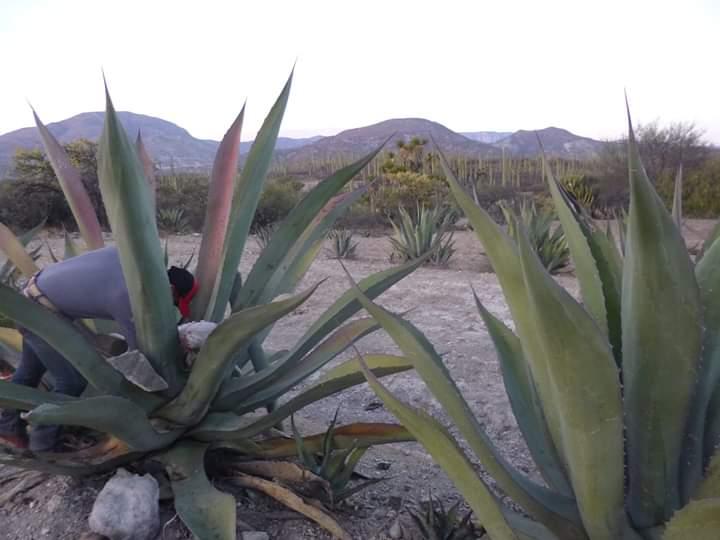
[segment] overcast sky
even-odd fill
[[[704,129],[709,140],[720,144],[720,0],[548,0],[322,1],[42,0],[0,0],[0,46],[3,74],[0,83],[0,134],[31,124],[28,99],[46,123],[104,107],[101,70],[105,70],[116,108],[167,119],[189,130],[195,137],[220,139],[247,97],[248,105],[243,139],[252,139],[297,58],[295,81],[281,134],[291,136],[330,134],[391,118],[423,116],[459,131],[535,129],[555,125],[592,138],[611,138],[624,132],[623,88],[627,88],[636,122],[692,121]]]

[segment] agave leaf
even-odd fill
[[[166,447],[182,434],[181,430],[168,431],[160,433],[156,431],[148,419],[146,413],[141,407],[126,399],[114,396],[99,396],[56,404],[45,403],[31,410],[26,417],[29,423],[43,425],[61,425],[80,426],[110,434],[127,444],[132,450],[144,452]]]
[[[533,458],[545,480],[551,488],[567,496],[572,496],[572,489],[549,432],[542,410],[539,405],[534,383],[523,354],[520,340],[498,319],[491,314],[480,302],[479,297],[474,293],[476,305],[496,348],[506,390],[516,419]]]
[[[228,228],[224,242],[222,260],[219,272],[205,319],[215,321],[221,320],[228,302],[237,270],[251,224],[260,196],[265,178],[272,156],[289,95],[293,76],[292,72],[283,89],[265,120],[256,137],[247,157],[242,172],[234,190]]]
[[[720,529],[720,497],[692,501],[686,506],[675,513],[667,525],[662,540],[685,540],[689,539],[698,540],[716,540]]]
[[[0,380],[0,408],[25,410],[29,410],[40,405],[49,403],[54,404],[60,404],[76,399],[69,396],[52,392],[48,392],[5,381]]]
[[[221,392],[213,408],[217,410],[233,410],[239,414],[255,408],[283,395],[298,383],[305,379],[358,340],[376,330],[378,326],[374,319],[365,318],[351,322],[337,330],[312,352],[291,365],[284,359],[279,360],[266,370],[243,378],[229,380]]]
[[[351,447],[366,448],[382,444],[415,441],[411,433],[404,427],[396,424],[374,423],[356,423],[339,427],[334,430],[332,440],[333,449],[340,450]],[[270,439],[258,442],[253,450],[249,450],[245,444],[245,440],[231,441],[222,440],[215,443],[212,447],[233,449],[238,448],[252,457],[261,457],[269,459],[293,457],[297,457],[297,450],[295,438],[282,438]],[[303,444],[308,451],[318,453],[322,450],[325,433],[303,438]]]
[[[720,414],[720,409],[715,410],[720,403],[712,399],[720,384],[720,334],[717,330],[720,326],[720,296],[717,292],[720,285],[720,243],[714,243],[695,267],[695,274],[699,287],[703,313],[704,330],[702,340],[702,350],[696,386],[688,419],[687,435],[681,461],[681,496],[683,503],[688,501],[702,477],[703,468],[720,442],[720,432],[714,432],[713,419]]]
[[[623,278],[622,321],[624,404],[627,433],[627,460],[630,483],[628,496],[630,517],[637,528],[649,528],[664,523],[679,505],[679,469],[687,419],[696,384],[701,347],[702,316],[699,290],[691,261],[681,234],[651,184],[642,165],[628,111],[629,127],[628,140],[631,200]]]
[[[317,288],[319,284],[289,299],[266,305],[253,307],[234,314],[218,326],[212,333],[199,352],[187,382],[178,396],[158,412],[159,416],[181,424],[190,425],[197,423],[206,413],[222,382],[230,373],[234,364],[233,359],[238,350],[248,345],[258,331],[294,310],[308,299]]]
[[[97,249],[105,246],[100,225],[92,203],[83,183],[79,171],[71,162],[65,150],[40,120],[34,109],[33,111],[34,119],[49,160],[55,173],[78,226],[79,230],[89,249]]]
[[[357,287],[354,291],[362,305],[393,339],[413,365],[432,393],[456,425],[486,470],[491,474],[503,491],[551,530],[562,531],[569,538],[584,538],[575,520],[579,524],[577,509],[573,500],[531,482],[508,463],[494,445],[472,412],[448,372],[442,360],[425,336],[411,324],[370,301]]]
[[[147,182],[152,206],[154,210],[156,206],[156,182],[154,164],[144,144],[140,131],[138,131],[137,137],[135,143],[136,151],[137,153],[143,168],[144,176]]]
[[[208,445],[186,441],[175,446],[169,452],[157,458],[163,462],[171,482],[175,501],[175,509],[182,520],[195,537],[204,540],[236,540],[236,503],[232,495],[218,491],[207,478],[204,468],[205,453]]]
[[[245,107],[244,105],[239,114],[224,136],[216,154],[210,178],[207,206],[202,239],[200,247],[196,277],[199,287],[198,292],[191,305],[193,320],[201,319],[206,311],[212,296],[214,285],[219,273],[223,251],[223,245],[230,215],[230,209],[233,197],[233,185],[237,174],[241,133],[244,117]]]
[[[456,442],[454,437],[433,418],[422,411],[413,408],[394,397],[374,376],[370,370],[366,369],[365,374],[372,389],[382,400],[389,409],[427,450],[448,475],[476,514],[483,517],[483,525],[493,539],[502,540],[518,539],[507,522],[501,510],[501,503],[490,490],[483,480],[478,476],[470,462]]]
[[[519,540],[563,540],[556,536],[541,524],[508,509],[504,508],[503,511],[508,522],[517,536]]]
[[[0,248],[11,262],[22,272],[25,277],[30,277],[39,270],[32,258],[26,251],[22,242],[4,224],[0,223]]]
[[[545,413],[556,417],[556,424],[549,423],[550,430],[557,429],[552,438],[562,446],[570,479],[585,528],[590,538],[621,538],[628,525],[624,519],[623,436],[622,406],[619,377],[607,337],[591,317],[545,270],[524,234],[518,236],[522,269],[528,296],[526,310],[535,322],[534,348],[524,347],[525,354],[529,357],[538,393],[545,406]],[[601,477],[595,473],[600,470],[605,471]]]
[[[550,167],[546,166],[548,173],[547,180],[551,195],[567,241],[575,268],[584,304],[601,329],[609,338],[614,350],[616,361],[620,364],[621,354],[621,321],[620,316],[622,267],[619,256],[605,236],[596,228],[589,218],[583,216],[570,203],[566,192],[553,175]]]
[[[704,479],[692,497],[695,499],[720,498],[720,451],[716,451],[705,473],[705,477]]]
[[[22,350],[22,342],[23,338],[19,331],[12,328],[0,327],[0,341],[6,345],[19,352]]]
[[[716,223],[706,238],[703,244],[701,253],[699,256],[699,260],[708,252],[714,243],[720,235],[720,220],[716,222]]]
[[[683,168],[681,163],[678,169],[674,185],[672,213],[672,217],[678,230],[682,230],[683,223],[682,216],[682,192]]]
[[[177,362],[178,344],[175,312],[158,234],[155,217],[141,163],[133,146],[128,139],[118,119],[109,94],[106,88],[106,109],[104,130],[99,145],[98,168],[101,191],[113,233],[116,241],[124,276],[127,285],[140,349],[150,361],[154,368],[169,385],[170,393],[176,392],[180,384],[179,362]]]
[[[210,413],[197,428],[191,431],[191,435],[199,440],[240,439],[249,439],[276,425],[280,422],[306,406],[338,393],[348,388],[364,383],[365,379],[357,359],[352,359],[331,370],[314,386],[284,403],[271,413],[254,420],[232,413]],[[412,369],[412,365],[404,358],[390,355],[368,355],[365,359],[369,367],[378,378]]]
[[[269,281],[278,268],[288,259],[288,255],[317,216],[340,190],[372,160],[387,142],[385,141],[377,148],[361,159],[339,170],[326,179],[319,183],[305,196],[283,221],[254,265],[239,296],[234,305],[238,307],[253,305],[260,302],[261,294],[266,288]]]
[[[14,321],[20,326],[28,329],[45,341],[71,363],[92,386],[105,393],[125,397],[149,410],[159,404],[160,398],[141,390],[125,380],[121,374],[108,365],[87,340],[66,320],[57,316],[49,310],[30,300],[6,286],[0,284],[0,313]]]

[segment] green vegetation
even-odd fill
[[[353,231],[346,229],[333,229],[328,236],[331,242],[331,247],[329,251],[331,257],[338,259],[354,259],[356,255],[355,251],[359,243],[354,241],[354,235]]]
[[[141,363],[162,382],[153,390],[133,384],[107,363],[87,338],[70,323],[7,286],[0,284],[0,314],[33,331],[70,361],[87,380],[91,390],[87,397],[75,398],[0,380],[0,407],[24,410],[30,425],[79,426],[99,434],[100,440],[91,448],[55,455],[3,449],[1,463],[76,476],[111,470],[128,462],[141,469],[147,461],[160,462],[172,487],[177,513],[197,538],[235,539],[236,530],[236,503],[233,497],[216,489],[206,475],[205,464],[212,464],[216,473],[232,479],[235,462],[295,455],[285,438],[257,438],[308,404],[365,381],[357,358],[351,358],[328,371],[320,381],[279,405],[275,402],[362,337],[378,329],[377,324],[367,318],[348,321],[361,309],[351,290],[335,300],[289,350],[270,355],[263,343],[274,323],[304,303],[322,284],[288,297],[302,279],[338,216],[362,195],[362,190],[343,192],[344,187],[371,160],[378,150],[323,180],[292,209],[248,274],[240,279],[237,269],[250,231],[290,91],[290,78],[263,124],[240,174],[236,175],[243,112],[235,119],[220,146],[206,196],[207,205],[196,273],[199,290],[192,304],[192,319],[218,323],[200,350],[189,353],[181,349],[170,288],[155,220],[154,171],[140,140],[132,144],[123,130],[108,94],[104,129],[98,152],[99,186],[123,266],[138,336]],[[103,247],[100,221],[77,168],[45,126],[36,118],[46,151],[87,249]],[[411,439],[402,426],[357,424],[333,428],[332,450],[357,452],[370,445]],[[423,261],[419,260],[366,277],[360,287],[374,298],[414,270]],[[20,240],[0,224],[0,247],[26,277],[38,269]],[[407,359],[379,354],[367,360],[378,377],[410,369]],[[313,516],[337,536],[348,537],[329,515],[318,509]],[[322,452],[317,436],[303,439],[307,451]],[[9,346],[17,345],[17,339],[2,333],[0,337]],[[236,481],[251,481],[245,475]]]
[[[398,211],[399,215],[397,222],[390,220],[395,234],[389,239],[392,247],[391,260],[404,262],[417,259],[429,253],[428,262],[433,265],[442,266],[447,265],[454,252],[453,232],[450,228],[454,219],[454,212],[439,207],[429,208],[418,205],[412,214],[401,206]]]
[[[562,228],[554,225],[555,213],[549,210],[541,210],[531,201],[523,201],[517,212],[505,203],[500,206],[508,226],[508,235],[516,240],[520,231],[524,231],[533,250],[538,256],[544,268],[552,274],[557,272],[568,264],[570,257],[569,249]]]
[[[515,243],[465,192],[447,163],[443,163],[453,195],[468,217],[497,274],[515,323],[515,332],[484,308],[476,296],[477,308],[496,347],[506,389],[514,415],[545,484],[531,480],[506,461],[468,406],[433,346],[412,324],[379,307],[356,288],[357,298],[406,355],[497,487],[536,521],[502,504],[451,434],[431,416],[398,400],[368,369],[364,372],[377,395],[445,470],[494,540],[518,539],[555,540],[617,540],[715,538],[720,524],[720,334],[718,330],[720,246],[715,232],[701,258],[693,265],[677,225],[654,189],[642,165],[637,143],[630,125],[628,145],[630,205],[624,259],[611,239],[567,195],[550,170],[547,183],[569,245],[579,282],[581,301],[574,300],[545,270],[521,228]]]
[[[422,538],[428,540],[473,540],[483,537],[485,532],[484,527],[476,528],[471,520],[472,511],[466,512],[464,516],[460,516],[460,507],[461,501],[456,502],[449,509],[445,508],[441,501],[434,499],[431,492],[428,501],[419,503],[416,508],[410,510],[409,513]]]

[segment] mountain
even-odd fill
[[[480,156],[500,155],[498,149],[490,145],[476,141],[455,132],[436,122],[418,118],[407,118],[405,119],[391,119],[364,127],[347,130],[333,136],[326,137],[292,151],[282,152],[287,164],[306,162],[310,160],[322,161],[338,154],[359,157],[376,148],[391,136],[392,138],[388,145],[388,150],[395,146],[396,141],[403,140],[407,141],[413,137],[434,140],[443,151],[449,154]]]
[[[564,129],[553,127],[550,127],[535,131],[520,130],[498,141],[494,145],[499,148],[504,148],[513,156],[523,157],[536,155],[541,151],[537,140],[539,136],[547,155],[566,158],[589,159],[597,156],[603,144],[599,141],[576,135]]]
[[[150,116],[121,111],[118,116],[127,133],[133,138],[140,131],[147,149],[158,166],[165,169],[173,167],[179,170],[210,170],[219,142],[195,138],[186,130],[171,122]],[[48,124],[48,128],[63,144],[81,138],[98,140],[102,131],[104,119],[104,112],[89,112],[80,114],[59,122]],[[28,127],[0,135],[0,178],[4,177],[9,171],[15,151],[20,148],[29,149],[42,147],[36,127]],[[276,147],[278,150],[293,149],[317,140],[322,137],[313,137],[306,139],[279,137]],[[241,153],[247,153],[252,141],[241,142]]]
[[[488,144],[492,144],[513,134],[510,132],[483,131],[477,132],[461,132],[460,134],[470,139]]]

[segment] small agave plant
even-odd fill
[[[515,333],[477,301],[478,309],[495,346],[513,413],[544,482],[533,480],[509,464],[470,409],[434,348],[415,327],[371,302],[359,289],[356,294],[367,310],[394,339],[442,406],[498,488],[524,510],[534,522],[505,505],[477,472],[452,435],[432,417],[396,399],[368,369],[365,374],[376,393],[449,475],[493,540],[707,540],[720,538],[720,259],[720,243],[715,232],[701,258],[693,264],[676,222],[663,204],[645,173],[629,120],[629,178],[631,195],[624,259],[610,237],[570,201],[559,183],[550,176],[549,188],[569,245],[580,287],[580,303],[555,282],[541,264],[522,230],[514,241],[465,194],[443,157],[446,176],[457,202],[467,216],[493,264],[515,323]]]
[[[198,539],[235,539],[235,498],[216,489],[207,478],[204,463],[212,464],[222,473],[236,459],[294,456],[295,444],[291,437],[259,437],[308,404],[365,381],[357,359],[351,359],[329,371],[319,383],[284,401],[284,394],[379,325],[369,318],[347,321],[362,308],[351,290],[336,300],[287,351],[269,354],[262,345],[273,324],[307,300],[319,286],[278,302],[272,299],[290,294],[307,271],[337,217],[364,193],[364,189],[342,193],[343,188],[376,154],[379,149],[328,177],[307,194],[279,227],[244,280],[237,270],[270,162],[290,90],[291,76],[261,127],[239,176],[237,170],[243,108],[219,146],[210,180],[207,211],[196,271],[199,291],[192,304],[193,319],[218,323],[189,367],[178,338],[176,318],[155,219],[153,167],[140,138],[133,146],[122,128],[108,94],[98,162],[101,191],[127,283],[141,352],[154,370],[167,384],[167,390],[153,392],[134,385],[101,356],[88,334],[6,285],[0,285],[0,314],[37,334],[68,359],[90,383],[86,395],[76,398],[0,381],[0,407],[24,410],[31,425],[81,426],[105,435],[97,445],[74,453],[39,454],[2,448],[1,464],[46,470],[58,474],[85,475],[151,459],[162,462],[172,485],[177,513]],[[62,147],[36,116],[36,122],[47,153],[72,210],[88,250],[104,246],[100,225],[79,176]],[[334,428],[332,444],[334,449],[355,448],[412,438],[401,425],[359,424]],[[14,266],[27,277],[38,269],[19,238],[0,225],[0,246]],[[423,263],[422,259],[366,277],[360,286],[368,296],[377,296]],[[403,357],[375,356],[370,369],[379,377],[411,368]],[[18,335],[12,329],[0,336],[9,346],[18,348]],[[306,449],[319,451],[323,437],[306,437]],[[101,329],[99,321],[90,323],[88,329]],[[335,535],[348,536],[335,527]]]

